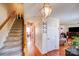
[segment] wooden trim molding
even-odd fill
[[[24,33],[23,44],[23,56],[28,56],[29,55],[27,45],[26,34],[26,25],[24,25]]]
[[[24,28],[23,32],[23,36],[22,45],[23,56],[29,56],[29,54],[27,46],[27,41],[26,37],[27,39],[26,32],[26,25],[24,23],[23,27],[24,26],[23,30]]]
[[[28,25],[24,24],[24,17],[23,19],[24,15],[21,15],[22,22],[23,26],[22,24],[23,28],[23,35],[22,46],[23,56],[29,56],[29,52],[27,46],[27,39],[26,26]]]
[[[9,20],[11,16],[9,16],[2,24],[0,27],[0,31],[8,21]]]

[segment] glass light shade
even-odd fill
[[[52,9],[49,5],[45,5],[42,9],[41,12],[44,17],[46,17],[50,15],[52,11]]]

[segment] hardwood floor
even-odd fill
[[[71,46],[63,45],[65,46],[60,46],[60,48],[56,50],[51,51],[44,55],[49,56],[65,56],[65,49],[69,48]]]
[[[71,43],[71,39],[68,39],[68,42],[61,46],[60,47],[58,50],[54,50],[49,52],[46,54],[44,55],[49,56],[65,56],[65,49],[69,48],[70,46],[69,47],[68,43]]]
[[[41,55],[41,53],[37,47],[33,44],[31,44],[31,47],[29,49],[29,55],[32,56],[65,56],[65,49],[69,48],[69,46],[65,45],[63,46],[59,46],[61,47],[57,50],[54,50],[47,53],[43,55],[42,53]]]
[[[47,53],[43,55],[43,53],[42,55],[38,48],[33,45],[31,48],[30,52],[30,56],[65,56],[65,49],[69,47],[70,46],[63,45],[65,46],[61,46],[59,50],[54,50]]]
[[[65,49],[69,48],[71,46],[66,45],[66,44],[62,46],[60,46],[60,48],[56,50],[51,51],[45,54],[42,54],[36,46],[32,43],[30,44],[30,48],[28,48],[29,50],[29,55],[32,56],[65,56]]]
[[[42,55],[38,48],[37,47],[33,45],[31,49],[31,56],[42,56]]]
[[[36,44],[32,43],[29,39],[27,46],[28,45],[27,47],[29,52],[29,56],[42,56],[41,52],[39,50],[35,45]]]
[[[69,48],[71,46],[65,45],[64,46],[60,46],[59,52],[59,56],[65,56],[65,49]]]
[[[51,51],[45,54],[45,56],[59,56],[59,50],[55,50]]]

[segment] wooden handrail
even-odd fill
[[[27,42],[26,29],[26,25],[24,23],[24,19],[22,19],[23,25],[23,37],[22,44],[22,48],[23,56],[28,56],[29,54],[27,46]]]
[[[2,24],[0,27],[0,31],[8,21],[9,20],[11,16],[9,16]]]
[[[0,31],[9,20],[14,14],[15,16],[15,11],[13,11],[7,18],[0,26]]]
[[[24,24],[24,34],[23,38],[24,36],[23,41],[23,56],[25,56],[25,52],[26,44],[26,37],[25,28],[26,26]]]

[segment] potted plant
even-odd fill
[[[77,49],[79,49],[79,36],[72,36],[73,40],[72,41],[72,45]]]

